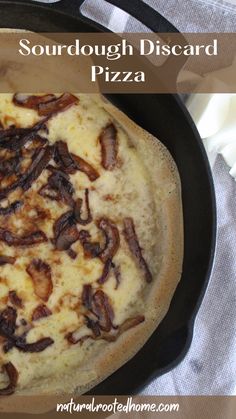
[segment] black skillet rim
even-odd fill
[[[165,368],[160,368],[147,377],[143,383],[136,387],[133,394],[136,394],[140,389],[145,387],[152,380],[168,372],[177,366],[184,358],[190,347],[194,330],[194,322],[208,286],[214,260],[216,241],[216,203],[214,185],[211,171],[205,150],[196,127],[189,113],[177,94],[170,95],[174,98],[191,128],[198,144],[205,167],[210,189],[210,196],[212,205],[211,212],[212,220],[211,243],[211,247],[208,264],[208,269],[206,274],[196,303],[191,316],[187,321],[188,328],[187,339],[185,345],[179,355],[170,363]],[[0,0],[0,4],[6,4],[8,3],[19,7],[20,4],[33,7],[39,8],[43,11],[53,11],[63,18],[63,15],[71,18],[78,22],[78,18],[84,23],[88,24],[92,32],[104,31],[104,30],[108,32],[109,30],[87,18],[80,13],[75,17],[70,15],[67,9],[62,7],[60,11],[58,7],[60,3],[45,4],[24,0],[17,1],[15,0]],[[76,4],[80,6],[81,1]]]

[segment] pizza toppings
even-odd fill
[[[100,135],[99,140],[101,145],[102,159],[102,166],[107,170],[112,170],[116,167],[117,161],[118,147],[117,134],[117,130],[115,126],[111,123],[105,127]]]
[[[74,174],[77,170],[85,173],[91,181],[95,181],[99,176],[98,172],[93,168],[90,164],[80,157],[74,154],[69,152],[68,147],[66,143],[60,140],[56,142],[55,147],[55,161],[63,172],[70,174]]]
[[[21,159],[20,152],[13,157],[7,158],[9,159],[0,160],[0,172],[2,175],[6,175],[7,174],[9,176],[13,174],[18,174],[19,169],[20,167]]]
[[[85,192],[85,201],[86,213],[87,217],[86,218],[82,218],[81,216],[83,201],[81,198],[78,198],[75,203],[74,210],[74,216],[76,220],[76,222],[82,225],[86,225],[90,223],[92,221],[92,217],[89,205],[89,191],[86,187]]]
[[[26,169],[25,173],[19,176],[13,183],[8,186],[4,188],[0,189],[0,199],[4,198],[11,192],[20,187],[26,192],[31,186],[33,182],[37,180],[37,179],[48,164],[52,156],[53,152],[53,148],[49,146],[44,148],[40,149],[39,154],[35,153],[32,160],[30,167]]]
[[[71,248],[70,247],[67,251],[67,255],[73,260],[75,260],[77,256],[77,253]]]
[[[87,284],[83,286],[82,297],[82,303],[86,309],[91,310],[92,304],[92,286],[89,284]]]
[[[40,176],[42,172],[49,162],[53,154],[53,148],[48,146],[44,147],[47,142],[45,138],[40,137],[36,132],[45,128],[45,124],[49,118],[45,118],[30,128],[11,128],[1,131],[0,136],[0,148],[5,148],[16,154],[12,157],[1,161],[1,170],[5,169],[3,173],[7,176],[12,173],[14,175],[12,183],[0,189],[0,199],[4,199],[11,192],[20,187],[25,191],[29,189],[34,181]],[[33,152],[31,158],[32,160],[30,165],[23,174],[19,171],[23,157],[28,151]],[[11,166],[11,171],[7,170],[9,166]]]
[[[58,220],[55,221],[53,228],[54,233],[54,237],[52,240],[57,250],[63,251],[67,251],[67,253],[71,259],[75,259],[77,255],[75,251],[71,247],[72,244],[76,242],[79,238],[79,232],[77,228],[76,223],[74,216],[74,211],[70,210],[60,216]]]
[[[94,292],[93,292],[91,284],[86,284],[88,285],[84,285],[82,295],[82,305],[89,311],[84,315],[85,325],[88,327],[84,331],[83,328],[78,330],[78,331],[67,334],[66,337],[69,342],[74,344],[85,340],[89,338],[95,339],[99,337],[104,332],[110,332],[113,328],[115,331],[116,327],[113,325],[114,313],[109,299],[107,295],[100,289]],[[89,334],[87,329],[91,330],[93,334]]]
[[[119,336],[128,330],[135,327],[145,321],[145,317],[143,315],[139,315],[126,319],[120,326],[113,326],[114,313],[110,302],[107,295],[100,289],[93,294],[92,286],[89,284],[83,286],[82,299],[83,306],[87,308],[88,312],[89,313],[84,316],[86,328],[83,326],[73,332],[68,333],[65,337],[69,343],[76,344],[79,342],[82,343],[88,339],[102,339],[112,343],[117,340]],[[87,330],[91,330],[92,334]]]
[[[22,207],[23,203],[22,201],[15,201],[7,207],[0,207],[0,214],[1,216],[5,216],[13,214]]]
[[[54,238],[55,243],[57,239],[60,234],[66,227],[74,224],[73,212],[74,211],[70,210],[65,213],[62,214],[55,222],[53,226]]]
[[[1,147],[12,151],[18,151],[23,147],[25,146],[28,141],[32,141],[35,135],[35,131],[34,130],[30,131],[29,129],[25,129],[25,133],[23,135],[17,136],[19,135],[13,136],[9,138],[8,137],[1,143],[0,144]],[[13,130],[12,130],[13,132],[15,131]]]
[[[47,241],[47,238],[45,234],[41,231],[37,231],[21,236],[14,234],[9,231],[2,228],[0,228],[0,241],[4,241],[8,246],[30,246],[42,243]]]
[[[64,93],[59,97],[49,101],[39,103],[38,108],[38,112],[39,116],[45,116],[55,114],[62,112],[66,110],[73,105],[77,103],[78,103],[79,99],[73,95],[69,93]]]
[[[86,326],[84,326],[77,330],[76,331],[67,333],[65,337],[70,344],[73,344],[82,343],[89,338],[93,338],[93,336],[90,332]]]
[[[15,390],[17,384],[18,378],[19,375],[17,370],[11,362],[7,362],[9,363],[3,364],[2,369],[7,375],[9,380],[9,383],[6,388],[0,389],[0,396],[7,396],[13,394]]]
[[[8,145],[10,144],[11,146],[12,142],[11,144],[12,139],[14,139],[16,144],[22,136],[24,136],[30,133],[32,129],[28,128],[17,128],[14,126],[6,129],[2,129],[0,132],[0,148],[12,148]]]
[[[54,343],[53,339],[50,338],[50,337],[47,337],[43,338],[38,340],[38,341],[31,343],[27,343],[25,340],[25,338],[21,338],[17,339],[16,338],[15,345],[19,350],[23,352],[36,353],[41,352],[43,351]]]
[[[34,309],[34,310],[32,314],[32,320],[35,321],[39,320],[39,319],[47,317],[51,315],[52,314],[51,310],[45,305],[43,304],[38,306]]]
[[[34,181],[40,176],[42,172],[46,167],[51,159],[53,154],[53,148],[49,146],[40,150],[39,152],[33,160],[33,161],[30,167],[23,176],[20,183],[24,191],[28,190],[31,186]]]
[[[115,289],[119,289],[118,288],[121,282],[121,273],[120,266],[118,266],[113,263],[113,270],[116,281],[116,284]]]
[[[81,230],[79,233],[79,239],[83,247],[84,253],[85,258],[94,258],[99,256],[102,250],[99,243],[97,242],[91,242],[91,236],[89,232],[85,230]]]
[[[88,285],[84,285],[82,295],[82,302],[85,308],[90,312],[86,317],[86,323],[89,323],[92,330],[94,326],[94,322],[98,324],[100,329],[106,331],[110,331],[113,326],[114,313],[108,297],[100,288],[94,294],[92,288],[92,287],[89,283]]]
[[[15,333],[16,325],[17,312],[15,308],[8,306],[0,313],[0,335],[4,337],[9,338]]]
[[[105,242],[106,240],[105,246],[101,253],[99,255],[100,259],[105,263],[106,263],[108,259],[112,259],[118,250],[120,244],[120,240],[118,228],[116,227],[112,221],[106,218],[103,218],[99,220],[97,224],[98,228],[102,230],[105,236]]]
[[[55,170],[49,178],[48,181],[47,187],[50,192],[50,189],[56,192],[56,194],[57,198],[53,198],[57,200],[62,200],[62,201],[70,206],[73,206],[74,202],[72,196],[74,192],[74,189],[70,181],[68,176],[64,173],[58,170]]]
[[[56,142],[55,147],[55,160],[59,167],[67,173],[74,174],[77,169],[73,158],[68,149],[68,147],[66,143],[60,140]]]
[[[93,168],[90,164],[80,157],[72,153],[71,155],[73,158],[75,165],[76,169],[86,174],[88,177],[90,181],[94,182],[99,176],[98,172]]]
[[[69,250],[72,244],[76,242],[79,238],[79,232],[75,224],[70,224],[72,225],[68,225],[61,231],[56,240],[56,246],[57,250],[61,250],[61,251],[65,250]]]
[[[10,292],[9,290],[9,299],[12,304],[17,307],[22,308],[23,308],[23,304],[22,300],[17,294],[15,290],[11,290]]]
[[[12,182],[11,184],[7,186],[0,189],[0,200],[2,200],[6,198],[8,194],[16,189],[21,186],[21,181],[18,177],[17,180]]]
[[[96,318],[94,319],[90,318],[92,317],[85,316],[85,321],[87,328],[91,329],[92,333],[93,333],[93,337],[99,337],[101,334],[100,326],[99,322]]]
[[[13,99],[13,103],[18,106],[24,107],[36,110],[40,116],[45,116],[60,113],[58,112],[64,111],[74,104],[78,102],[78,98],[69,93],[62,94],[58,99],[55,95],[49,94],[41,96],[28,95],[20,94],[19,93],[14,95]]]
[[[41,120],[34,125],[30,128],[21,128],[11,127],[0,131],[0,148],[6,149],[8,150],[15,151],[15,152],[21,149],[28,141],[32,141],[36,133],[41,130],[45,129],[45,123],[47,122],[48,118],[48,117]]]
[[[101,285],[105,283],[109,278],[111,271],[113,272],[115,279],[116,282],[115,289],[118,289],[119,286],[121,281],[121,276],[120,267],[115,265],[115,263],[110,259],[109,259],[105,262],[102,273],[98,280],[97,279],[97,283]]]
[[[112,322],[114,318],[114,313],[108,298],[106,294],[101,290],[97,290],[93,296],[92,302],[92,306],[91,308],[93,313],[97,316],[100,329],[104,331],[109,332],[113,326]]]
[[[107,280],[112,266],[112,261],[113,260],[109,259],[105,262],[103,269],[102,274],[98,280],[96,281],[100,284],[104,284]]]
[[[46,103],[50,102],[56,99],[56,96],[52,94],[48,94],[41,96],[29,95],[20,93],[16,93],[13,97],[13,102],[15,105],[23,107],[37,110],[39,105],[39,104]]]
[[[26,342],[27,329],[23,334],[19,336],[15,335],[16,330],[16,326],[17,312],[15,308],[8,306],[0,313],[0,335],[7,339],[5,344],[3,348],[4,352],[7,352],[15,346],[18,350],[25,352],[40,352],[42,351],[54,343],[53,339],[49,338],[50,337],[42,338],[36,342],[30,343]]]
[[[37,150],[37,153],[40,149],[49,144],[47,138],[43,137],[40,135],[36,133],[34,135],[31,140],[27,142],[23,151],[23,154],[30,155],[32,156]]]
[[[51,277],[51,269],[49,265],[41,260],[42,259],[33,259],[26,269],[27,272],[30,276],[33,282],[34,290],[35,294],[44,301],[47,302],[51,294],[53,289],[53,285]]]
[[[127,242],[130,250],[139,266],[143,271],[145,276],[145,278],[148,283],[152,281],[152,275],[146,262],[142,254],[142,250],[140,247],[136,233],[133,220],[132,218],[125,218],[124,221],[124,235]]]
[[[75,220],[73,215],[73,211],[69,211],[65,213],[54,223],[53,229],[54,233],[54,237],[53,241],[57,250],[69,250],[72,244],[78,240],[79,238],[79,232],[76,226]]]
[[[114,272],[115,278],[117,282],[116,288],[118,287],[120,279],[120,273],[118,269],[114,263],[113,263],[112,259],[118,250],[120,244],[120,240],[118,228],[114,224],[111,220],[104,218],[98,221],[97,225],[103,233],[105,237],[105,245],[102,249],[100,243],[93,243],[90,241],[91,237],[89,233],[85,230],[81,230],[79,234],[79,238],[82,244],[84,249],[85,257],[99,257],[104,264],[103,270],[101,275],[97,282],[100,284],[104,284],[108,279],[111,268],[112,268]]]
[[[126,320],[120,325],[119,325],[113,333],[103,333],[101,337],[103,339],[109,342],[113,342],[117,340],[119,336],[128,330],[135,327],[145,321],[145,317],[143,315],[139,315],[137,316]]]
[[[0,256],[0,266],[6,265],[7,264],[11,264],[13,265],[15,263],[16,259],[17,258],[9,256],[1,255]]]
[[[59,190],[56,190],[52,188],[47,184],[43,186],[42,186],[39,191],[38,194],[47,199],[53,200],[60,201],[61,197]]]
[[[86,205],[87,209],[87,219],[85,220],[81,218],[80,214],[82,203],[80,199],[75,205],[74,211],[69,211],[61,216],[55,223],[53,228],[56,246],[58,250],[65,250],[69,249],[70,245],[79,239],[84,249],[85,257],[99,257],[105,264],[109,259],[111,260],[118,250],[120,242],[120,238],[118,229],[111,220],[104,218],[98,220],[97,224],[98,228],[102,231],[105,237],[105,245],[103,250],[98,242],[92,243],[90,233],[84,229],[79,232],[76,226],[76,221],[80,224],[84,225],[90,222],[91,216],[88,200],[88,193],[85,192]],[[108,268],[107,264],[106,268]]]
[[[27,287],[31,282],[33,286],[32,301],[20,284],[16,285],[24,299],[23,302],[14,289],[10,290],[4,302],[9,304],[0,314],[0,332],[3,354],[10,352],[15,356],[14,348],[23,353],[39,353],[54,344],[54,338],[43,329],[51,330],[51,324],[54,320],[53,314],[61,310],[61,306],[57,302],[57,289],[62,277],[63,283],[68,279],[61,274],[65,260],[61,252],[65,251],[73,260],[77,257],[78,249],[73,244],[79,240],[84,252],[84,259],[95,258],[99,260],[86,261],[79,274],[75,289],[87,278],[88,283],[83,286],[81,294],[73,295],[76,300],[73,304],[63,301],[67,310],[74,310],[79,319],[80,328],[68,333],[75,323],[63,324],[60,331],[70,344],[82,343],[89,339],[115,342],[122,333],[142,323],[146,319],[141,314],[129,317],[121,324],[117,326],[115,315],[111,288],[105,284],[112,275],[114,282],[114,302],[121,279],[122,257],[114,258],[119,250],[124,251],[118,227],[122,221],[119,213],[110,219],[105,207],[104,213],[94,206],[99,202],[96,195],[103,194],[102,179],[94,185],[89,185],[101,176],[93,165],[70,151],[70,143],[62,138],[70,128],[71,119],[60,132],[52,126],[52,138],[50,130],[52,121],[47,128],[47,121],[60,112],[64,111],[79,101],[76,97],[67,93],[60,96],[48,94],[42,96],[15,94],[13,100],[14,104],[23,108],[34,109],[42,119],[31,127],[21,128],[16,124],[6,129],[0,129],[0,200],[4,200],[0,207],[1,224],[0,229],[0,244],[16,247],[14,256],[0,255],[0,265],[13,264],[23,255],[23,265],[21,260],[13,267],[7,267],[3,272],[23,267],[30,277],[26,276]],[[114,123],[108,123],[102,131],[95,136],[101,147],[101,165],[107,172],[118,168],[118,131]],[[138,265],[144,272],[147,282],[151,281],[152,277],[139,244],[132,218],[124,218],[124,235],[130,250]],[[19,373],[12,366],[2,365],[9,377],[9,385],[4,389],[0,390],[0,394],[10,394],[14,391]],[[31,329],[36,329],[39,340],[29,344],[27,337]],[[38,257],[35,249],[26,249],[41,243],[45,243],[39,250],[45,261]],[[92,279],[93,265],[97,268],[97,263],[101,269],[100,278],[96,273]],[[81,263],[81,254],[71,265],[73,270]],[[74,176],[78,171],[83,172],[88,179],[83,176]],[[33,301],[33,306],[28,313],[28,303]],[[83,154],[89,158],[89,153],[82,148]],[[57,338],[55,348],[62,343]],[[53,235],[46,234],[52,227]],[[46,305],[51,295],[50,308]],[[16,217],[12,216],[20,209]],[[91,199],[90,190],[94,194]],[[52,279],[52,271],[56,277]],[[48,316],[52,316],[48,324]]]

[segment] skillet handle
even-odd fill
[[[141,0],[103,0],[121,9],[129,14],[148,27],[151,31],[155,32],[172,33],[180,33],[174,25],[173,25],[159,13],[147,4],[146,4]],[[80,11],[80,7],[81,7],[85,0],[19,0],[25,3],[40,3],[44,5],[54,9],[65,13],[83,18],[83,16]],[[183,35],[180,36],[186,43],[186,41]],[[100,25],[97,26],[101,27]]]
[[[171,43],[167,33],[174,33],[178,34],[176,39],[178,44],[183,45],[181,46],[188,44],[183,34],[178,31],[176,27],[155,10],[141,0],[104,0],[107,2],[119,8],[128,13],[146,26],[152,31],[157,33],[161,33],[161,37],[165,43]],[[89,18],[83,16],[80,9],[85,0],[51,0],[51,3],[46,3],[48,7],[71,16],[77,16],[82,20],[90,24],[92,29],[96,28],[105,32],[109,32],[109,30],[100,24],[93,21]],[[172,79],[174,74],[176,79],[180,70],[181,70],[187,60],[187,56],[182,55],[178,56],[170,55],[161,67],[162,72],[168,77],[168,73],[171,73]],[[43,3],[45,4],[45,0],[27,0],[28,2]]]
[[[106,0],[106,2],[118,7],[126,12],[146,26],[153,32],[157,33],[161,33],[161,37],[164,42],[170,43],[168,33],[176,33],[179,35],[176,37],[178,44],[182,45],[186,45],[187,42],[183,34],[180,33],[175,26],[171,23],[163,16],[147,4],[140,0]],[[182,55],[178,56],[170,55],[161,68],[162,68],[163,74],[166,74],[170,72],[175,74],[176,80],[179,72],[187,61],[187,57]]]
[[[176,27],[155,10],[141,0],[105,0],[106,2],[111,4],[121,9],[129,14],[148,27],[151,31],[156,32],[162,32],[177,33],[179,32]],[[30,2],[37,2],[46,4],[53,8],[57,9],[58,11],[67,12],[76,16],[76,15],[83,16],[80,11],[80,8],[84,2],[84,0],[30,0]]]
[[[173,25],[159,13],[147,4],[140,0],[133,0],[129,1],[125,0],[104,0],[107,2],[121,9],[126,12],[149,28],[152,32],[171,32],[169,33],[179,32],[175,26]]]
[[[58,11],[61,12],[65,13],[71,16],[77,16],[81,17],[80,10],[81,5],[83,4],[85,0],[21,0],[28,3],[40,3],[40,4]]]
[[[106,2],[111,4],[126,12],[149,28],[152,32],[161,33],[161,37],[164,42],[171,44],[168,33],[177,33],[175,41],[182,46],[188,44],[183,34],[180,33],[175,26],[166,19],[159,13],[141,0],[105,0]],[[84,2],[84,0],[61,0],[60,2],[51,6],[55,6],[62,11],[74,12],[75,16],[79,14],[80,19],[84,20],[87,22],[92,22],[92,25],[99,29],[107,32],[108,29],[86,17],[86,18],[81,14],[80,8]],[[178,56],[170,55],[161,67],[161,71],[168,77],[168,72],[172,79],[174,75],[176,80],[177,79],[179,72],[183,67],[187,60],[187,56],[182,55]]]

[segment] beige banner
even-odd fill
[[[45,396],[37,399],[34,405],[34,399],[19,397],[16,402],[18,405],[18,411],[9,396],[8,409],[13,413],[6,413],[7,407],[4,408],[0,402],[1,414],[1,419],[56,419],[69,417],[88,418],[102,418],[111,417],[115,419],[122,419],[128,418],[137,419],[141,418],[152,419],[159,417],[169,419],[234,419],[236,408],[236,397],[232,396],[175,396],[171,397],[163,396],[140,396],[136,397],[126,396],[84,396],[76,399],[70,398],[63,400],[59,398],[52,399]]]
[[[144,93],[189,93],[193,92],[206,93],[236,93],[236,34],[172,34],[150,34],[144,33],[128,34],[96,33],[37,34],[26,32],[13,32],[0,32],[0,92],[51,92],[74,91],[85,93]]]

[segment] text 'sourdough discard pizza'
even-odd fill
[[[64,94],[22,95],[0,94],[0,352],[0,395],[26,395],[72,393],[83,393],[120,367],[140,349],[166,313],[181,273],[183,247],[181,193],[178,173],[172,158],[161,143],[135,124],[108,102],[96,95],[76,95]]]

